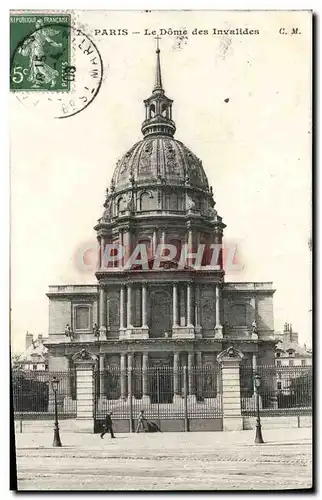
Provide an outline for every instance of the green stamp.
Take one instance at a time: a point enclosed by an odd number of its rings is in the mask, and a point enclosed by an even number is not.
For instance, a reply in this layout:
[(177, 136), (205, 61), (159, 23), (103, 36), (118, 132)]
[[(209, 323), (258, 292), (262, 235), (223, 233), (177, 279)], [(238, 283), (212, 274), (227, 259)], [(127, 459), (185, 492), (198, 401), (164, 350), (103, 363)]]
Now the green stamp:
[(10, 90), (15, 91), (70, 91), (72, 65), (71, 67), (71, 14), (24, 14), (10, 15)]

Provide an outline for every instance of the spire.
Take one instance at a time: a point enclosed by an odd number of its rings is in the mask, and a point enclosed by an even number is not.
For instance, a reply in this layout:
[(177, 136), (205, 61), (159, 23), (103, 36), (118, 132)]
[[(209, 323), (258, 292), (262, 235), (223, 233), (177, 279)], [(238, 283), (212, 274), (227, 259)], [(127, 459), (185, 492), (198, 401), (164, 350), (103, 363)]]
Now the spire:
[(145, 108), (145, 119), (141, 128), (144, 137), (159, 135), (165, 135), (173, 137), (176, 129), (174, 121), (172, 119), (172, 103), (174, 102), (165, 95), (162, 85), (159, 42), (160, 37), (156, 37), (157, 43), (156, 56), (157, 54), (156, 63), (155, 83), (152, 94), (148, 99), (144, 100)]
[(162, 91), (163, 92), (162, 82), (161, 73), (160, 54), (159, 42), (160, 38), (160, 37), (157, 36), (156, 38), (157, 42), (157, 47), (156, 52), (157, 56), (156, 63), (155, 85), (154, 86), (153, 92), (158, 92)]

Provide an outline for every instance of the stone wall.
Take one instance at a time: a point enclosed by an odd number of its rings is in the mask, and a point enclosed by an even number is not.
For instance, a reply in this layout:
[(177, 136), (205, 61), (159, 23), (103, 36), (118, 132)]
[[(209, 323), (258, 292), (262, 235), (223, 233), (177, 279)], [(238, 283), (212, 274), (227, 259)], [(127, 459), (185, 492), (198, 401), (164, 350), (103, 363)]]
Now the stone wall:
[(60, 297), (55, 299), (51, 298), (49, 302), (49, 335), (61, 334), (65, 332), (64, 331), (66, 324), (70, 324), (72, 315), (71, 299), (67, 298), (62, 298)]

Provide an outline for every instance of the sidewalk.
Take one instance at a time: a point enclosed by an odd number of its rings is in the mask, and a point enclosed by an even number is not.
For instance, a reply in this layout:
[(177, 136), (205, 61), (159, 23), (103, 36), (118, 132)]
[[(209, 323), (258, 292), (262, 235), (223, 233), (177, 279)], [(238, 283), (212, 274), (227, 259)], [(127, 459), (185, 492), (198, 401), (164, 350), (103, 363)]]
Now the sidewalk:
[(68, 490), (211, 490), (266, 489), (275, 490), (299, 488), (309, 488), (311, 484), (312, 465), (311, 460), (311, 429), (307, 428), (293, 429), (268, 430), (263, 433), (265, 444), (254, 445), (254, 431), (226, 432), (139, 434), (118, 434), (114, 441), (107, 434), (103, 441), (98, 434), (61, 434), (63, 448), (52, 448), (52, 433), (34, 434), (16, 434), (18, 474), (18, 489), (23, 490), (37, 489)]

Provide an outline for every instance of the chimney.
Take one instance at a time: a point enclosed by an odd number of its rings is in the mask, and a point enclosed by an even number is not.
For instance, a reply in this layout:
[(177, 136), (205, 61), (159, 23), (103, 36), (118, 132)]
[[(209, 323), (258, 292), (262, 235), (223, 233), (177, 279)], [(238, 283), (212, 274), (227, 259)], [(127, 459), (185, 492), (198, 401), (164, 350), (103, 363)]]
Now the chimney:
[(288, 325), (286, 321), (284, 324), (284, 329), (283, 333), (285, 334), (288, 330)]
[(28, 331), (27, 331), (25, 339), (25, 349), (27, 350), (32, 344), (33, 338), (33, 334), (29, 334)]
[(290, 339), (290, 342), (293, 342), (293, 337), (292, 332), (293, 334), (292, 325), (292, 324), (289, 324)]

